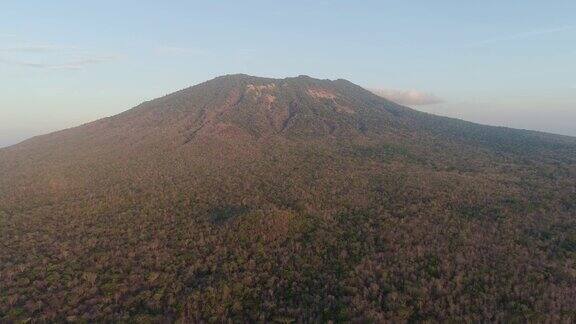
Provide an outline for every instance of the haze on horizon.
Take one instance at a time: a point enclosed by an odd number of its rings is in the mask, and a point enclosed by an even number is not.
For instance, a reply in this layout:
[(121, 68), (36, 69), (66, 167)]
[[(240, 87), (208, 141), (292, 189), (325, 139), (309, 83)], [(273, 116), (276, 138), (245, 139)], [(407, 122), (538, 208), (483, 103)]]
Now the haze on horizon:
[(139, 103), (224, 74), (237, 73), (273, 77), (286, 77), (304, 74), (319, 78), (344, 78), (400, 103), (424, 111), (486, 124), (506, 126), (576, 136), (576, 63), (576, 24), (573, 19), (576, 5), (573, 1), (523, 1), (464, 3), (455, 1), (398, 3), (389, 1), (366, 1), (361, 5), (344, 1), (270, 3), (259, 1), (205, 3), (177, 1), (166, 4), (148, 1), (81, 3), (71, 1), (45, 2), (37, 1), (11, 2), (0, 4), (0, 86), (3, 90), (0, 100), (0, 147), (11, 145), (29, 137), (78, 125), (127, 110)]

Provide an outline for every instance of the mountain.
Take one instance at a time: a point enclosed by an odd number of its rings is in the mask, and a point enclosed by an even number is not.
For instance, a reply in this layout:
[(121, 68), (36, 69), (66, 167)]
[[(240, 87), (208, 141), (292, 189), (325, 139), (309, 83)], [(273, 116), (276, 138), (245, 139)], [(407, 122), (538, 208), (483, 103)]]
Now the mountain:
[(576, 138), (483, 125), (423, 113), (386, 100), (346, 80), (320, 80), (304, 76), (281, 80), (229, 74), (145, 103), (118, 115), (36, 138), (0, 150), (0, 321), (145, 321), (224, 322), (399, 321), (574, 321), (576, 316)]

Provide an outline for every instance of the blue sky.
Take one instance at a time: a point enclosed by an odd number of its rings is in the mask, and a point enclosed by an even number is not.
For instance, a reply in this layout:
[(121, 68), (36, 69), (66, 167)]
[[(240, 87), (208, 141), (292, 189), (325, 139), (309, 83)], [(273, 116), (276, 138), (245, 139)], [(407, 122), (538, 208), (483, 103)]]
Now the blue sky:
[(539, 130), (576, 136), (576, 1), (570, 1), (191, 1), (7, 1), (0, 4), (0, 146), (10, 145), (28, 137), (76, 125), (121, 112), (142, 102), (223, 74), (240, 73), (273, 77), (283, 77), (304, 74), (320, 78), (344, 78), (422, 110), (483, 123)]

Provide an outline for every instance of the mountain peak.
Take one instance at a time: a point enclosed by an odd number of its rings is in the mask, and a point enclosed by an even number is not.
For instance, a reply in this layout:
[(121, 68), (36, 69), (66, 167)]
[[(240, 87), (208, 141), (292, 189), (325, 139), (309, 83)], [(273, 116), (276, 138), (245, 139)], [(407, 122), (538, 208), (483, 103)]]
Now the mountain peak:
[(271, 82), (275, 83), (290, 82), (306, 82), (329, 83), (340, 82), (353, 83), (349, 81), (344, 79), (336, 79), (336, 80), (316, 78), (308, 75), (299, 75), (291, 77), (278, 78), (257, 76), (240, 73), (234, 74), (227, 74), (219, 76), (205, 82), (203, 83), (218, 82), (239, 82), (237, 81), (246, 82)]
[[(391, 102), (349, 81), (342, 79), (333, 80), (319, 79), (304, 75), (284, 78), (259, 77), (245, 74), (228, 74), (141, 104), (123, 113), (79, 127), (28, 141), (45, 143), (50, 142), (49, 138), (77, 138), (79, 133), (89, 137), (93, 145), (108, 145), (105, 141), (127, 141), (131, 143), (147, 143), (155, 145), (203, 143), (207, 141), (236, 145), (253, 143), (262, 140), (312, 140), (369, 141), (385, 138), (425, 138), (433, 136), (451, 141), (456, 140), (465, 140), (490, 146), (517, 147), (517, 138), (513, 136), (521, 132), (504, 128), (493, 128), (423, 113)], [(522, 132), (523, 144), (535, 139), (557, 143), (559, 138), (533, 132)], [(101, 135), (91, 137), (92, 133)]]
[[(282, 79), (263, 78), (229, 74), (148, 102), (119, 115), (41, 137), (0, 150), (0, 291), (0, 322), (35, 321), (119, 321), (182, 322), (327, 321), (322, 314), (337, 314), (336, 322), (394, 322), (420, 319), (465, 321), (482, 319), (465, 313), (471, 309), (492, 312), (487, 319), (507, 321), (493, 303), (501, 299), (518, 320), (518, 305), (534, 314), (526, 296), (544, 296), (533, 305), (552, 305), (567, 315), (576, 308), (576, 278), (568, 272), (567, 261), (575, 252), (574, 216), (576, 212), (576, 139), (480, 125), (423, 113), (391, 103), (347, 81), (320, 80), (302, 76)], [(359, 314), (371, 314), (375, 317), (363, 320)], [(449, 300), (449, 315), (443, 310)], [(373, 300), (384, 297), (385, 304)], [(477, 292), (483, 288), (492, 295)]]
[(234, 74), (218, 77), (170, 96), (167, 101), (179, 103), (175, 110), (188, 111), (202, 126), (202, 132), (194, 132), (199, 135), (212, 125), (226, 124), (228, 128), (239, 128), (235, 131), (246, 132), (258, 137), (263, 135), (280, 134), (322, 136), (331, 135), (336, 136), (342, 130), (348, 135), (361, 132), (358, 128), (363, 123), (358, 119), (367, 117), (354, 116), (358, 109), (375, 112), (378, 104), (385, 103), (384, 99), (376, 99), (360, 87), (353, 88), (347, 83), (340, 81), (322, 80), (303, 75), (280, 79), (259, 77), (242, 74)]

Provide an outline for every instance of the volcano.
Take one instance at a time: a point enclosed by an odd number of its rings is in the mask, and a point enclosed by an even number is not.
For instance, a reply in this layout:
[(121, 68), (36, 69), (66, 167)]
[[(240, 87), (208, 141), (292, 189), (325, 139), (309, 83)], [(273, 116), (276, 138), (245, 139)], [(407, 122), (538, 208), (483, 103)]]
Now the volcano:
[(319, 80), (306, 76), (278, 79), (229, 74), (141, 104), (125, 112), (71, 129), (36, 137), (0, 151), (0, 320), (10, 322), (30, 319), (38, 321), (152, 321), (216, 322), (415, 321), (477, 321), (574, 320), (576, 305), (576, 138), (523, 130), (486, 126), (424, 113), (391, 102), (345, 80)]

